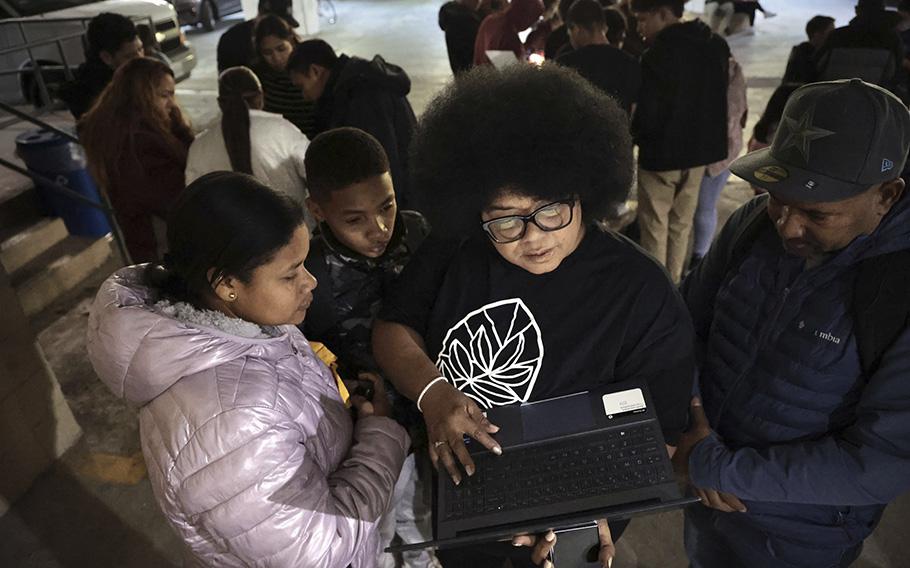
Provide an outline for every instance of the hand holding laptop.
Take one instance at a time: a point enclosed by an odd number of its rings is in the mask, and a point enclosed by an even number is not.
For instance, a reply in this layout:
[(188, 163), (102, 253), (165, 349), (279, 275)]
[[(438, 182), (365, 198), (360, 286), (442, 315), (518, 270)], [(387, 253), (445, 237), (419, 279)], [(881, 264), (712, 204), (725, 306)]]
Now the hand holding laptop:
[[(439, 378), (428, 382), (417, 398), (428, 427), (431, 456), (438, 465), (441, 460), (452, 477), (440, 474), (434, 480), (434, 540), (390, 547), (390, 551), (455, 548), (515, 539), (515, 535), (539, 535), (519, 540), (516, 545), (547, 546), (538, 539), (550, 531), (570, 534), (564, 557), (553, 561), (571, 567), (591, 553), (600, 556), (600, 563), (609, 566), (615, 551), (609, 532), (597, 519), (617, 520), (681, 507), (697, 502), (697, 498), (683, 495), (675, 479), (662, 432), (647, 386), (642, 380), (603, 384), (594, 389), (521, 404), (493, 407), (487, 411), (488, 420), (473, 401)], [(590, 552), (590, 541), (581, 533), (597, 527), (601, 548)], [(470, 476), (462, 479), (456, 456)], [(466, 434), (481, 442), (477, 443), (462, 437)]]
[(520, 535), (513, 538), (512, 544), (517, 547), (535, 547), (531, 554), (531, 562), (537, 566), (543, 566), (543, 568), (553, 568), (552, 557), (552, 552), (555, 547), (557, 540), (557, 536), (555, 532), (551, 530), (543, 534), (537, 535)]
[(463, 441), (466, 434), (494, 453), (502, 454), (501, 446), (489, 435), (498, 432), (499, 428), (488, 420), (474, 401), (444, 381), (440, 381), (426, 392), (421, 406), (427, 427), (429, 443), (429, 454), (434, 467), (438, 469), (441, 462), (457, 486), (461, 481), (461, 471), (455, 461), (456, 457), (469, 477), (475, 473), (475, 466)]
[[(690, 411), (691, 424), (689, 428), (680, 438), (676, 451), (671, 454), (674, 469), (681, 483), (686, 486), (692, 485), (688, 473), (689, 456), (696, 445), (704, 439), (711, 435), (712, 431), (699, 398), (695, 397), (691, 400)], [(726, 513), (739, 512), (746, 512), (746, 507), (736, 495), (709, 489), (704, 489), (692, 486), (694, 493), (700, 498), (703, 505)]]
[[(536, 565), (546, 568), (553, 568), (553, 554), (557, 540), (557, 535), (551, 530), (544, 534), (536, 535), (522, 535), (514, 537), (512, 541), (514, 546), (531, 546), (535, 547), (531, 555), (531, 561)], [(616, 552), (615, 546), (608, 523), (605, 519), (598, 519), (597, 526), (600, 546), (598, 554), (598, 561), (603, 568), (611, 568)]]

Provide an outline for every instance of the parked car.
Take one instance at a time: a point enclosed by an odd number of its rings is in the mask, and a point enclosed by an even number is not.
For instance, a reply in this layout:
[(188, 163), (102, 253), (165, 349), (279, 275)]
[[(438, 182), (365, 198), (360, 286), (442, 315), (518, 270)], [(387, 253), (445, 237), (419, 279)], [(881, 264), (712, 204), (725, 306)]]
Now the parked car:
[(131, 18), (138, 24), (152, 25), (161, 50), (170, 58), (177, 81), (188, 78), (197, 63), (195, 50), (181, 31), (175, 7), (163, 0), (0, 0), (0, 100), (16, 104), (24, 101), (38, 105), (42, 102), (37, 74), (33, 70), (35, 62), (42, 67), (41, 75), (51, 96), (67, 78), (65, 69), (75, 70), (85, 59), (85, 46), (84, 32), (91, 18), (103, 12), (114, 12)]
[(201, 25), (205, 30), (210, 31), (214, 30), (216, 22), (225, 16), (242, 11), (242, 5), (240, 0), (170, 0), (176, 9), (180, 25)]

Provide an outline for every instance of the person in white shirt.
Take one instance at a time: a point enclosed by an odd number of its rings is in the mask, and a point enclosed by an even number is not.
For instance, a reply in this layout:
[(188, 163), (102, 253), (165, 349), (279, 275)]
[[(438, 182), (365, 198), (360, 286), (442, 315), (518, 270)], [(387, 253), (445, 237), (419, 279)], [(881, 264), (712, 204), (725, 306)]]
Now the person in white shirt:
[[(185, 175), (187, 184), (210, 172), (224, 170), (250, 174), (266, 185), (289, 195), (303, 204), (307, 194), (305, 180), (304, 157), (309, 141), (299, 129), (280, 115), (263, 111), (263, 91), (259, 80), (252, 70), (243, 66), (226, 69), (219, 77), (219, 92), (218, 101), (222, 116), (196, 137), (190, 148)], [(308, 226), (314, 227), (308, 218)]]

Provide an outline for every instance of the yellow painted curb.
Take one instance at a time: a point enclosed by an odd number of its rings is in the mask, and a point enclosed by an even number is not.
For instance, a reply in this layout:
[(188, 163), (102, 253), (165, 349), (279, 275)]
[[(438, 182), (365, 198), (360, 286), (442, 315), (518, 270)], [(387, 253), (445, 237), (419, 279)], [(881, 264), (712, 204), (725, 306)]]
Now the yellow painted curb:
[(147, 471), (142, 453), (138, 452), (129, 457), (100, 453), (91, 453), (79, 469), (81, 474), (94, 480), (119, 485), (135, 485), (146, 477)]

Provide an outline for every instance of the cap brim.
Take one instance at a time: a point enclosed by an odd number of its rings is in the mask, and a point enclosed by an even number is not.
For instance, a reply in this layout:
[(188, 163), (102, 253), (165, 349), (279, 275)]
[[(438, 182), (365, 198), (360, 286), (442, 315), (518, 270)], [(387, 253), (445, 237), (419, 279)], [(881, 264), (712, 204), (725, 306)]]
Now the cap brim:
[(733, 161), (729, 167), (730, 171), (751, 184), (766, 190), (771, 194), (789, 200), (807, 202), (834, 202), (852, 197), (868, 189), (865, 185), (836, 179), (779, 161), (771, 155), (771, 147), (752, 152)]

